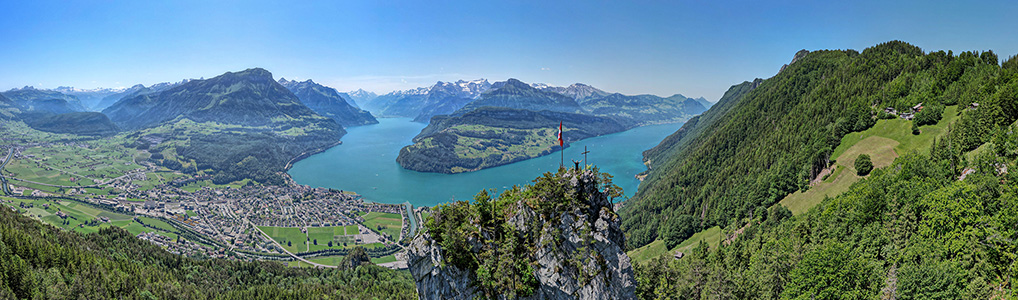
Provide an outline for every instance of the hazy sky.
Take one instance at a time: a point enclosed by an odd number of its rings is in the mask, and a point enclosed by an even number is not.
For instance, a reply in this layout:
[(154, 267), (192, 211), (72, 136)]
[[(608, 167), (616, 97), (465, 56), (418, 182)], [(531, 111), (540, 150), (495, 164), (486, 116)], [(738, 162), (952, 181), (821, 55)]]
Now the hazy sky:
[(908, 1), (560, 1), (320, 1), (0, 1), (0, 90), (28, 85), (50, 89), (62, 85), (83, 88), (129, 86), (212, 76), (253, 67), (267, 68), (276, 78), (311, 79), (344, 91), (360, 88), (380, 93), (462, 79), (486, 78), (493, 82), (511, 78), (562, 86), (581, 81), (605, 90), (633, 94), (703, 96), (715, 102), (729, 86), (758, 77), (770, 77), (800, 49), (861, 49), (889, 40), (900, 39), (928, 50), (992, 50), (1005, 58), (1018, 53), (1018, 1)]

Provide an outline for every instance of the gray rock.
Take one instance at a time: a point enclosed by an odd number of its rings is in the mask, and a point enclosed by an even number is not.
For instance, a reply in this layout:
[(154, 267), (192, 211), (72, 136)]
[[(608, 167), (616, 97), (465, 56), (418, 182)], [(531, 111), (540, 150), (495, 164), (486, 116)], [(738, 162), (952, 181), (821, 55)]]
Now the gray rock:
[[(520, 232), (540, 228), (541, 233), (536, 242), (537, 248), (532, 257), (537, 263), (534, 273), (540, 285), (533, 295), (522, 299), (634, 299), (636, 284), (633, 268), (629, 258), (623, 250), (624, 236), (619, 226), (619, 218), (612, 210), (612, 202), (595, 184), (596, 175), (588, 170), (580, 173), (568, 172), (564, 176), (572, 176), (567, 180), (576, 192), (587, 195), (586, 203), (581, 203), (571, 211), (563, 212), (555, 218), (547, 219), (521, 202), (516, 203), (518, 212), (508, 218), (507, 222)], [(425, 230), (421, 230), (411, 243), (409, 250), (409, 267), (417, 286), (420, 299), (473, 299), (480, 291), (471, 283), (475, 276), (472, 270), (464, 270), (442, 263), (442, 250)]]

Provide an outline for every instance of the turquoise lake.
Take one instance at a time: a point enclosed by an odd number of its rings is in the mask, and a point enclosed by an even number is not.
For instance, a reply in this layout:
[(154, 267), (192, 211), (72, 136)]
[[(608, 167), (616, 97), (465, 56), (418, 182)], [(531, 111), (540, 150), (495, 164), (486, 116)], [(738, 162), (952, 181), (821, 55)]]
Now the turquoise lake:
[[(295, 163), (288, 173), (299, 183), (316, 187), (324, 187), (357, 192), (367, 201), (383, 203), (408, 203), (414, 206), (430, 206), (455, 200), (470, 200), (479, 190), (493, 188), (500, 190), (516, 185), (526, 184), (543, 173), (555, 171), (559, 166), (560, 154), (556, 153), (507, 165), (471, 172), (455, 174), (426, 173), (403, 169), (395, 160), (401, 148), (410, 144), (412, 140), (427, 124), (411, 122), (409, 118), (380, 118), (378, 124), (348, 128), (348, 134), (342, 138), (342, 144)], [(642, 162), (642, 152), (656, 145), (667, 136), (680, 128), (682, 123), (639, 127), (624, 132), (587, 139), (572, 143), (564, 152), (566, 164), (572, 166), (571, 159), (582, 160), (584, 145), (590, 152), (587, 156), (588, 164), (593, 164), (614, 176), (614, 183), (623, 189), (628, 198), (635, 193), (640, 182), (634, 176), (646, 169)]]

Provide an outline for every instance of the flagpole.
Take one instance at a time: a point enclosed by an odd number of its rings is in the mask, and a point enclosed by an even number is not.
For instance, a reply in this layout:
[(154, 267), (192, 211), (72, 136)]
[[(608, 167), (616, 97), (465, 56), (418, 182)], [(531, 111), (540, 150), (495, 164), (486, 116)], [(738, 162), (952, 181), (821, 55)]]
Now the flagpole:
[(564, 166), (564, 143), (563, 134), (562, 129), (563, 131), (562, 121), (560, 121), (560, 124), (558, 134), (558, 141), (560, 145), (560, 169), (565, 167)]

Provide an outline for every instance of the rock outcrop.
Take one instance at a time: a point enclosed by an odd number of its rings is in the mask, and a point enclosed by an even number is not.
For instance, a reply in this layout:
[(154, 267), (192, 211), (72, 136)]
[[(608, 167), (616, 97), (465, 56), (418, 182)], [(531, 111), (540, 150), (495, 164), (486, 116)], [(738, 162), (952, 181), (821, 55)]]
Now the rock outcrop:
[[(631, 299), (635, 297), (635, 277), (630, 260), (623, 249), (624, 236), (619, 227), (619, 218), (612, 209), (610, 188), (598, 184), (599, 177), (596, 170), (569, 170), (538, 178), (560, 183), (566, 188), (569, 201), (551, 204), (561, 211), (551, 213), (541, 211), (541, 206), (531, 207), (535, 202), (523, 198), (507, 205), (501, 212), (510, 212), (505, 220), (519, 236), (528, 236), (533, 250), (528, 257), (517, 257), (513, 259), (532, 262), (536, 288), (528, 295), (516, 295), (522, 299)], [(409, 266), (421, 299), (472, 299), (483, 294), (477, 281), (477, 270), (459, 268), (443, 257), (443, 250), (427, 230), (421, 230), (411, 243), (409, 254)], [(479, 252), (486, 241), (478, 239), (467, 239), (472, 251)], [(560, 199), (542, 199), (539, 201), (563, 201)], [(511, 298), (501, 292), (499, 298)]]

